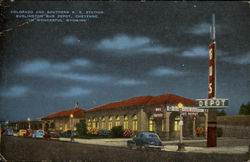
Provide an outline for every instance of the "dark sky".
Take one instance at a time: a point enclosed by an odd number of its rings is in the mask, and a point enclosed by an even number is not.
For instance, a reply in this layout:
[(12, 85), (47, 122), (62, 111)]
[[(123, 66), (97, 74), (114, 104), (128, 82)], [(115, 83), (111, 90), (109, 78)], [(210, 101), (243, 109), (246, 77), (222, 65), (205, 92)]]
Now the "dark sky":
[[(73, 108), (75, 103), (79, 102), (81, 108), (89, 109), (110, 102), (117, 101), (137, 96), (170, 94), (174, 94), (193, 99), (207, 98), (208, 70), (208, 46), (211, 41), (209, 33), (212, 13), (216, 15), (217, 75), (217, 98), (229, 98), (230, 106), (225, 110), (230, 116), (238, 113), (240, 105), (250, 101), (250, 19), (249, 4), (245, 2), (199, 2), (59, 2), (18, 2), (12, 1), (6, 9), (6, 29), (10, 28), (13, 30), (3, 32), (1, 36), (2, 52), (1, 62), (0, 111), (1, 120), (24, 120), (28, 118), (36, 119), (53, 112)], [(34, 22), (23, 24), (28, 21), (24, 19), (16, 19), (10, 10), (47, 10), (92, 11), (96, 10), (105, 12), (95, 19), (90, 19), (86, 22), (78, 23)]]

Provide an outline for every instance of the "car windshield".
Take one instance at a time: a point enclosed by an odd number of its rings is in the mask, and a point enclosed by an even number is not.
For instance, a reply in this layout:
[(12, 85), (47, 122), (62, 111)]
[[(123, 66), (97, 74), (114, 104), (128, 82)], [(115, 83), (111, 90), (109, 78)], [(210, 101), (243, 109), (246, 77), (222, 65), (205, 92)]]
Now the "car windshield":
[(152, 138), (157, 138), (158, 140), (158, 136), (154, 134), (149, 134), (149, 137)]

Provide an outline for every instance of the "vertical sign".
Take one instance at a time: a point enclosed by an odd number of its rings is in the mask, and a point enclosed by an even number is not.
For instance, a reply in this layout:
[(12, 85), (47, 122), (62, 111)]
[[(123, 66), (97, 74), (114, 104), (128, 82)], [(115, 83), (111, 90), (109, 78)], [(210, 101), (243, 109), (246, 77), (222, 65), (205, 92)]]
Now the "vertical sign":
[[(208, 99), (211, 99), (216, 98), (216, 69), (215, 71), (216, 67), (215, 48), (216, 47), (215, 40), (215, 16), (213, 13), (212, 18), (212, 25), (211, 36), (212, 42), (209, 46), (209, 74), (208, 93)], [(216, 147), (217, 143), (216, 134), (216, 123), (217, 125), (216, 116), (216, 111), (211, 109), (208, 112), (208, 118), (207, 137), (207, 147)]]
[(211, 41), (213, 42), (209, 45), (209, 80), (208, 84), (209, 82), (208, 87), (208, 97), (209, 99), (214, 98), (216, 97), (215, 90), (216, 86), (215, 88), (215, 76), (216, 78), (215, 74), (216, 76), (215, 71), (215, 41)]

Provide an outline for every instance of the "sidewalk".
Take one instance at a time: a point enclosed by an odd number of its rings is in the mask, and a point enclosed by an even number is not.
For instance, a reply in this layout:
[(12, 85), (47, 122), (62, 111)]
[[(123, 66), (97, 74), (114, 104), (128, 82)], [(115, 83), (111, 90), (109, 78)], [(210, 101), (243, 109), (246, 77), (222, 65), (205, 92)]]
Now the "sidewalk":
[[(189, 152), (206, 153), (218, 153), (235, 154), (244, 154), (248, 152), (248, 146), (236, 146), (228, 147), (230, 146), (224, 147), (201, 147), (189, 146), (185, 146), (185, 151), (183, 152)], [(170, 151), (177, 152), (178, 146), (176, 145), (168, 145), (164, 147), (165, 152), (166, 151)]]
[[(248, 152), (248, 146), (247, 144), (243, 146), (225, 146), (211, 147), (207, 147), (189, 146), (185, 146), (185, 150), (187, 150), (183, 152), (188, 152), (207, 153), (218, 153), (237, 154), (244, 154)], [(125, 138), (119, 139), (115, 138), (105, 139), (81, 139), (75, 138), (74, 141), (79, 143), (90, 144), (103, 145), (108, 146), (123, 147), (127, 147), (127, 140), (129, 140), (132, 138)], [(178, 140), (173, 140), (175, 141), (163, 141), (164, 147), (164, 151), (166, 151), (177, 152), (178, 146)], [(205, 139), (200, 139), (198, 140), (183, 140), (184, 145), (185, 144), (205, 142), (207, 140)], [(68, 138), (60, 138), (61, 141), (70, 141), (70, 139)]]

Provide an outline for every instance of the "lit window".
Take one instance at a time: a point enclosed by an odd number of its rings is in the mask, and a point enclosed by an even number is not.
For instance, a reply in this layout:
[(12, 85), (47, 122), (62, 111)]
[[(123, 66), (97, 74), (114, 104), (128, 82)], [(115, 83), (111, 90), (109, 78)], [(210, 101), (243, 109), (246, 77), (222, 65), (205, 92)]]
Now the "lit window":
[(155, 123), (153, 115), (151, 115), (149, 119), (149, 131), (155, 131)]
[(92, 119), (88, 119), (87, 125), (87, 129), (90, 130), (92, 125), (91, 120)]
[(124, 129), (128, 129), (128, 116), (126, 114), (124, 117)]
[(96, 124), (96, 128), (100, 129), (99, 128), (99, 121), (97, 121)]
[(120, 126), (121, 125), (120, 122), (120, 117), (118, 116), (116, 116), (116, 119), (115, 126)]
[(180, 119), (180, 118), (181, 117), (177, 116), (174, 121), (174, 131), (179, 131), (180, 129), (179, 123)]
[(132, 118), (132, 128), (135, 132), (137, 129), (137, 116), (135, 114)]
[(165, 129), (164, 124), (165, 126), (165, 120), (162, 119), (162, 131), (166, 130)]
[(112, 128), (112, 117), (110, 115), (108, 125), (108, 130), (111, 130)]
[(92, 123), (92, 128), (96, 128), (97, 124), (96, 123), (96, 119), (95, 117)]
[(65, 124), (64, 131), (67, 131), (68, 130), (67, 125), (68, 124)]
[(106, 125), (105, 121), (105, 117), (102, 117), (102, 127), (101, 125), (102, 129), (105, 129)]

